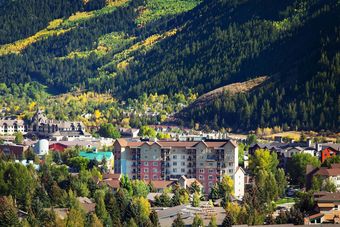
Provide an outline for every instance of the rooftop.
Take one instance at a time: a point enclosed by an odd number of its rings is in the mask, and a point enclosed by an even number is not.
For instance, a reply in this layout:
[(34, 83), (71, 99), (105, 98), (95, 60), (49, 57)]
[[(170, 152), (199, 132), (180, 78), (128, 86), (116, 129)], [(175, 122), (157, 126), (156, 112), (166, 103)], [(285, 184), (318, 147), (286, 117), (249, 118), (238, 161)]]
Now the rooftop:
[(112, 159), (113, 157), (113, 153), (111, 151), (103, 152), (90, 152), (82, 151), (78, 154), (82, 157), (87, 158), (87, 159), (92, 160), (96, 159), (98, 161), (102, 161), (104, 158), (104, 156), (106, 160)]
[(179, 147), (181, 148), (194, 147), (200, 143), (203, 142), (207, 147), (212, 148), (217, 148), (222, 147), (229, 142), (234, 146), (238, 146), (237, 145), (234, 141), (230, 140), (216, 140), (196, 141), (173, 141), (161, 140), (156, 142), (146, 141), (130, 141), (123, 139), (118, 139), (117, 142), (123, 147), (139, 147), (145, 144), (151, 146), (155, 144), (156, 144), (162, 147)]

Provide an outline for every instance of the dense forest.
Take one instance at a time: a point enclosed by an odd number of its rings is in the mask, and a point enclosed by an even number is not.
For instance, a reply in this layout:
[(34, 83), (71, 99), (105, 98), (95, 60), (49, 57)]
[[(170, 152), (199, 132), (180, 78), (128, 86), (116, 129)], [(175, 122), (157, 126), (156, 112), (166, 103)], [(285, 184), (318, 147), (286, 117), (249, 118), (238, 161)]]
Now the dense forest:
[[(251, 92), (234, 95), (226, 93), (203, 107), (193, 104), (176, 117), (192, 126), (196, 123), (207, 124), (211, 128), (229, 127), (235, 129), (253, 129), (259, 127), (281, 126), (286, 129), (314, 129), (339, 130), (339, 81), (340, 63), (339, 42), (340, 30), (339, 1), (322, 0), (302, 1), (292, 0), (274, 3), (267, 0), (226, 0), (212, 1), (184, 0), (168, 1), (156, 0), (68, 1), (34, 1), (20, 17), (18, 15), (23, 4), (21, 1), (1, 2), (2, 21), (0, 47), (0, 80), (9, 86), (13, 83), (25, 83), (35, 81), (47, 86), (49, 93), (60, 93), (78, 90), (87, 90), (109, 94), (125, 102), (130, 98), (137, 100), (144, 94), (165, 94), (171, 97), (179, 93), (188, 94), (197, 93), (201, 95), (214, 89), (231, 83), (245, 81), (265, 74), (271, 79)], [(27, 17), (31, 20), (20, 21)], [(43, 2), (40, 8), (37, 2)]]

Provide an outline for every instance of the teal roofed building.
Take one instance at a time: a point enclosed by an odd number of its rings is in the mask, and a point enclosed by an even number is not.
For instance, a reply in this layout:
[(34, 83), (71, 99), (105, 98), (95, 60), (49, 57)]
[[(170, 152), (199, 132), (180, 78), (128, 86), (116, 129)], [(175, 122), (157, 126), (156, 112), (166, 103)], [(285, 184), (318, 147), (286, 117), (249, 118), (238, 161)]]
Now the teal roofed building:
[(81, 151), (79, 154), (79, 156), (83, 157), (90, 160), (96, 160), (99, 162), (103, 162), (101, 161), (105, 158), (107, 166), (109, 169), (110, 171), (113, 167), (114, 161), (114, 156), (112, 152), (111, 151), (99, 152), (93, 152)]

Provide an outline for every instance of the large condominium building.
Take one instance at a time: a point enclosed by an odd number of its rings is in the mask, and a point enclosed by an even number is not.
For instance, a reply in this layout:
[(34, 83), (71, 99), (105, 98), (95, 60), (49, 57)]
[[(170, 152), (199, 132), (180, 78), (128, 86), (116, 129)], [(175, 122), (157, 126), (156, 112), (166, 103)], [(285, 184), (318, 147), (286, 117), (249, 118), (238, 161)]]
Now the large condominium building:
[(41, 110), (38, 110), (32, 118), (28, 120), (22, 120), (15, 117), (6, 117), (0, 118), (0, 135), (13, 135), (18, 132), (25, 134), (29, 133), (34, 134), (40, 137), (46, 137), (53, 138), (59, 140), (66, 138), (83, 138), (90, 137), (89, 133), (85, 132), (85, 127), (82, 122), (74, 121), (60, 121), (48, 119)]
[[(229, 140), (209, 140), (194, 142), (172, 141), (144, 142), (134, 142), (123, 139), (118, 139), (114, 145), (115, 163), (114, 167), (115, 173), (127, 174), (131, 179), (152, 180), (169, 180), (178, 179), (183, 175), (189, 178), (195, 178), (199, 180), (204, 187), (206, 194), (216, 182), (221, 180), (224, 174), (230, 175), (234, 178), (239, 169), (238, 166), (238, 148), (236, 142)], [(234, 191), (241, 192), (235, 196), (243, 197), (243, 191), (239, 189), (241, 183), (244, 187), (244, 178), (240, 177), (238, 172), (237, 179), (234, 180), (238, 188)]]

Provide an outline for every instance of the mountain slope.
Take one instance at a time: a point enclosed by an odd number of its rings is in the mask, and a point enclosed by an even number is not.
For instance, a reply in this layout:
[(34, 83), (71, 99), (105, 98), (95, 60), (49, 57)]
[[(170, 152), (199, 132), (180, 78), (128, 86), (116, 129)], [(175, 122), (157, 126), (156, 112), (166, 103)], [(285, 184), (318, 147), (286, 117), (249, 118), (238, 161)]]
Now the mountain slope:
[(259, 75), (265, 75), (270, 78), (266, 83), (247, 92), (231, 95), (227, 93), (212, 99), (204, 107), (192, 105), (177, 115), (179, 119), (191, 124), (204, 123), (214, 128), (227, 127), (246, 129), (279, 125), (288, 128), (339, 130), (339, 62), (340, 0), (292, 0), (275, 2), (268, 0), (219, 0), (215, 1), (185, 0), (130, 0), (92, 0), (82, 2), (82, 6), (76, 7), (58, 18), (58, 13), (45, 19), (45, 25), (19, 36), (0, 46), (0, 81), (7, 84), (37, 81), (57, 93), (78, 89), (85, 89), (105, 93), (110, 93), (121, 100), (140, 97), (145, 93), (155, 93), (173, 95), (179, 92), (204, 94), (215, 89), (234, 83), (247, 81)]
[(206, 2), (191, 12), (193, 19), (186, 23), (186, 28), (175, 36), (162, 42), (157, 49), (136, 59), (136, 64), (131, 66), (128, 71), (122, 73), (115, 78), (117, 93), (123, 96), (138, 96), (144, 92), (172, 93), (190, 89), (202, 94), (218, 87), (235, 82), (247, 80), (253, 75), (267, 75), (272, 78), (271, 82), (247, 94), (240, 94), (235, 96), (225, 95), (202, 109), (200, 105), (191, 107), (177, 116), (192, 126), (197, 122), (214, 128), (229, 127), (236, 129), (254, 129), (258, 127), (272, 127), (276, 125), (285, 128), (339, 130), (339, 59), (340, 55), (339, 40), (340, 19), (339, 14), (339, 1), (286, 1), (272, 10), (268, 10), (274, 3), (267, 1), (220, 1), (218, 2)]

